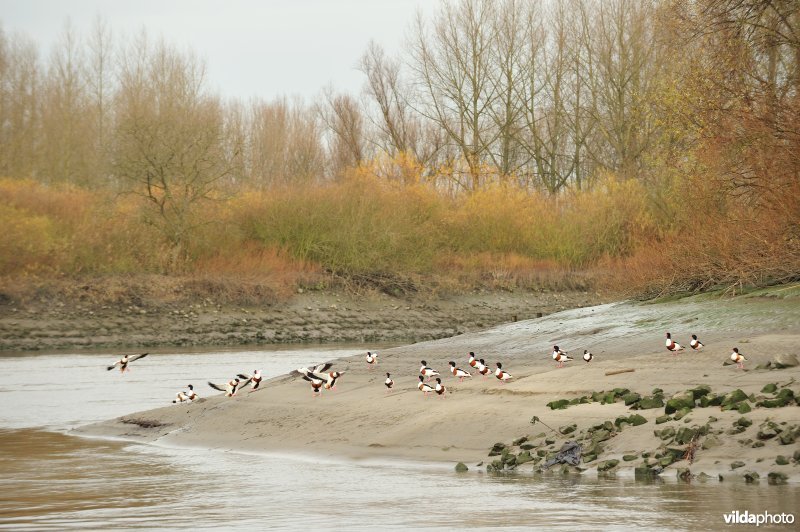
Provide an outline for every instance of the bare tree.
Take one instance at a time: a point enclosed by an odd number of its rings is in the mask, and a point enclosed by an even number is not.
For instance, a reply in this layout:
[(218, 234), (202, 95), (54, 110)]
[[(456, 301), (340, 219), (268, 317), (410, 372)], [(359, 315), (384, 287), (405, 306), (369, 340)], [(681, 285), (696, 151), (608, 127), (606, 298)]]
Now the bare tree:
[(117, 178), (128, 184), (127, 190), (144, 198), (150, 207), (146, 212), (146, 221), (157, 227), (173, 247), (177, 265), (187, 252), (193, 229), (209, 221), (198, 211), (204, 202), (219, 198), (221, 183), (234, 172), (233, 155), (225, 149), (222, 106), (217, 97), (208, 94), (204, 89), (205, 65), (191, 54), (182, 54), (162, 42), (151, 47), (143, 33), (128, 49), (120, 74), (120, 88), (115, 101), (118, 115), (115, 128), (113, 169)]
[(357, 100), (349, 94), (336, 93), (330, 86), (324, 93), (323, 97), (324, 101), (319, 108), (319, 115), (326, 129), (330, 133), (328, 147), (331, 170), (331, 175), (339, 177), (345, 169), (357, 167), (365, 158), (364, 118)]
[(460, 154), (467, 168), (468, 182), (461, 182), (460, 186), (467, 190), (475, 190), (480, 187), (484, 176), (483, 159), (496, 132), (489, 111), (495, 105), (497, 94), (491, 51), (495, 41), (494, 4), (486, 0), (464, 0), (458, 3), (444, 3), (440, 11), (436, 14), (430, 29), (420, 15), (415, 23), (411, 53), (411, 66), (420, 94), (417, 106), (421, 113), (444, 131), (448, 139)]

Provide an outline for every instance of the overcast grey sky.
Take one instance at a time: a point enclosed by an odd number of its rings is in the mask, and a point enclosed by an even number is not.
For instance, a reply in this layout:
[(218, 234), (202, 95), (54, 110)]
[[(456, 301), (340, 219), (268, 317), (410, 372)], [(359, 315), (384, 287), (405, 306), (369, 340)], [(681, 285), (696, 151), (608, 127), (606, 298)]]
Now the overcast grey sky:
[(224, 95), (245, 98), (258, 96), (269, 99), (279, 95), (300, 95), (308, 99), (329, 83), (340, 89), (357, 92), (362, 87), (363, 77), (355, 68), (370, 39), (374, 39), (393, 54), (401, 48), (408, 29), (418, 9), (430, 14), (439, 3), (435, 0), (128, 0), (0, 0), (0, 24), (6, 33), (24, 33), (39, 43), (42, 54), (48, 54), (68, 19), (80, 35), (87, 35), (97, 14), (105, 19), (117, 37), (135, 34), (143, 25), (151, 35), (163, 35), (167, 41), (179, 46), (189, 46), (207, 60), (210, 85)]

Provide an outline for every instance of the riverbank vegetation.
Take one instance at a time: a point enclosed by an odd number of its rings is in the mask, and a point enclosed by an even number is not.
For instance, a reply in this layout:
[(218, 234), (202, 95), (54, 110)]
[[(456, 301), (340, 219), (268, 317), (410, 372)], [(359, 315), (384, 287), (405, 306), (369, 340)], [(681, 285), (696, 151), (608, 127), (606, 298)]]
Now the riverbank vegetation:
[(399, 296), (421, 290), (602, 288), (640, 296), (784, 282), (800, 279), (800, 11), (795, 1), (716, 0), (505, 2), (460, 1), (443, 3), (433, 16), (415, 21), (408, 44), (395, 58), (372, 43), (359, 61), (366, 85), (361, 95), (322, 89), (317, 100), (231, 101), (209, 90), (202, 60), (144, 33), (122, 42), (100, 20), (86, 37), (67, 27), (57, 48), (43, 61), (36, 44), (22, 35), (0, 32), (0, 242), (0, 273), (8, 290), (49, 280), (146, 274), (193, 279), (216, 290), (265, 292), (282, 298), (300, 288), (330, 285), (373, 287)]

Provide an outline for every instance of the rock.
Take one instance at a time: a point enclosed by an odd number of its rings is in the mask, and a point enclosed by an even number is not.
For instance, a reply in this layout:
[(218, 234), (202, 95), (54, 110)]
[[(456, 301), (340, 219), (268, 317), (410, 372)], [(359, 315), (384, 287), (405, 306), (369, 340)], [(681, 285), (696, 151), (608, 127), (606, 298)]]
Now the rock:
[(637, 404), (639, 409), (648, 409), (659, 408), (664, 407), (664, 402), (662, 396), (654, 396), (650, 397), (645, 397), (640, 400)]
[(674, 413), (673, 418), (674, 420), (678, 420), (682, 419), (693, 410), (690, 409), (685, 407)]
[(550, 410), (562, 409), (566, 409), (569, 404), (569, 400), (565, 399), (560, 399), (558, 400), (549, 402), (546, 406), (550, 407), (552, 409)]
[(722, 402), (723, 406), (733, 405), (747, 399), (748, 397), (741, 389), (737, 389), (733, 391), (726, 394)]
[(776, 398), (778, 399), (782, 399), (789, 400), (794, 399), (795, 396), (793, 390), (789, 388), (783, 388), (777, 393)]
[(720, 446), (721, 442), (714, 436), (708, 436), (704, 441), (701, 448), (705, 450)]
[(672, 419), (671, 416), (666, 415), (662, 415), (662, 416), (657, 417), (655, 421), (655, 424), (661, 424), (669, 421)]
[(637, 455), (633, 454), (625, 454), (627, 455), (623, 455), (622, 459), (627, 462), (636, 460), (638, 458)]
[(781, 472), (769, 472), (768, 475), (768, 483), (772, 485), (786, 484), (788, 480), (788, 476)]
[(500, 443), (496, 443), (490, 450), (488, 454), (489, 457), (501, 455), (500, 454), (505, 450), (505, 444)]
[(753, 448), (759, 448), (765, 446), (765, 443), (762, 441), (756, 441), (750, 446)]
[(738, 403), (736, 407), (736, 409), (739, 413), (743, 414), (751, 412), (752, 408), (750, 407), (749, 403), (743, 401), (739, 403)]
[(746, 472), (742, 475), (746, 483), (753, 483), (757, 482), (760, 476), (757, 472), (749, 471), (751, 472)]
[(630, 393), (631, 393), (629, 389), (625, 388), (615, 388), (614, 387), (613, 392), (616, 397), (622, 397)]
[(781, 445), (790, 445), (795, 443), (796, 439), (796, 434), (791, 431), (784, 431), (779, 437)]
[(547, 445), (551, 445), (555, 443), (555, 439), (551, 438), (545, 438), (545, 444)]
[(692, 476), (690, 471), (689, 468), (678, 468), (677, 471), (677, 477), (681, 480), (686, 481), (688, 482), (691, 478)]
[(744, 417), (740, 417), (737, 421), (734, 422), (735, 425), (742, 427), (748, 427), (752, 425), (754, 423), (748, 418)]
[(652, 395), (659, 395), (663, 394), (663, 389), (659, 388), (654, 388), (652, 391)]
[(627, 422), (632, 425), (634, 426), (638, 426), (647, 423), (647, 419), (642, 416), (638, 414), (632, 414), (632, 415), (628, 417)]
[(558, 431), (563, 435), (566, 435), (572, 433), (576, 430), (577, 426), (576, 424), (570, 424), (572, 425), (567, 425), (559, 427)]
[(526, 451), (519, 454), (516, 458), (516, 464), (519, 465), (529, 462), (533, 460), (533, 458), (530, 453)]
[(740, 461), (736, 461), (731, 463), (731, 469), (734, 470), (738, 468), (743, 467), (746, 465), (744, 462)]
[(536, 447), (534, 445), (530, 443), (525, 443), (519, 446), (523, 450), (530, 450)]
[(670, 427), (666, 427), (660, 431), (654, 431), (655, 436), (662, 440), (666, 440), (670, 438), (674, 437), (676, 432), (674, 428)]
[(528, 437), (527, 436), (523, 436), (519, 438), (518, 438), (511, 443), (515, 446), (519, 446), (524, 443), (528, 441)]
[(768, 408), (779, 408), (787, 406), (790, 404), (791, 400), (786, 398), (776, 398), (774, 399), (766, 399), (762, 401), (758, 402), (756, 406)]
[(460, 462), (456, 464), (455, 469), (456, 472), (468, 472), (468, 467), (462, 462)]
[(776, 368), (781, 369), (791, 367), (795, 367), (800, 365), (800, 362), (794, 354), (781, 354), (774, 356), (771, 362)]
[(630, 406), (632, 405), (641, 399), (641, 395), (637, 393), (627, 393), (629, 394), (625, 394), (622, 398), (626, 406)]
[(787, 457), (786, 457), (782, 455), (778, 455), (775, 460), (776, 465), (787, 465), (790, 463)]
[(765, 440), (773, 438), (779, 434), (775, 428), (769, 426), (765, 426), (757, 433), (757, 437), (762, 440)]
[(667, 454), (669, 455), (664, 456), (659, 459), (659, 463), (662, 467), (666, 467), (672, 464), (675, 460), (675, 459), (671, 454)]
[(770, 393), (770, 394), (774, 393), (777, 389), (777, 385), (773, 383), (771, 383), (766, 385), (761, 389), (761, 393)]
[(675, 435), (675, 442), (681, 444), (687, 444), (692, 441), (693, 438), (698, 435), (699, 430), (696, 428), (683, 427), (678, 429)]
[(667, 401), (665, 408), (665, 414), (672, 414), (684, 408), (691, 409), (695, 407), (694, 397), (692, 392), (682, 392), (684, 393), (677, 394)]
[(675, 461), (679, 460), (683, 459), (683, 458), (686, 453), (686, 448), (682, 447), (667, 447), (664, 454), (665, 456), (668, 455), (672, 456)]
[(612, 404), (615, 402), (616, 398), (615, 393), (612, 391), (608, 392), (606, 392), (601, 399), (601, 404)]
[(635, 479), (640, 480), (649, 480), (653, 479), (661, 472), (646, 466), (642, 466), (634, 468)]
[(707, 395), (707, 394), (711, 393), (711, 387), (708, 385), (701, 385), (689, 391), (692, 393), (694, 399), (696, 400), (703, 396)]
[(612, 434), (609, 430), (602, 429), (593, 433), (592, 438), (592, 442), (595, 443), (605, 441), (611, 438)]
[(628, 417), (626, 416), (620, 416), (615, 419), (614, 424), (618, 427), (623, 428), (621, 427), (623, 424), (627, 425), (628, 423)]
[(698, 403), (699, 406), (704, 408), (712, 406), (720, 406), (724, 398), (724, 395), (707, 394), (707, 395), (700, 397)]
[(582, 455), (582, 459), (583, 463), (589, 463), (597, 459), (597, 455), (595, 454), (588, 454), (588, 453)]
[(597, 465), (597, 470), (600, 472), (604, 472), (612, 469), (619, 464), (619, 460), (613, 459), (607, 460), (602, 462)]
[(800, 448), (793, 453), (793, 459), (796, 463), (800, 463)]

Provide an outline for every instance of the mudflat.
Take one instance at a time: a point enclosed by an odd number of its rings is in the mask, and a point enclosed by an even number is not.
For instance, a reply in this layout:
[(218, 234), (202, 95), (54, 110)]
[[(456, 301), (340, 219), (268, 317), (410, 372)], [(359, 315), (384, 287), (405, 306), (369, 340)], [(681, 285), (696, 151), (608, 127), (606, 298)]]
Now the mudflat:
[[(688, 468), (689, 474), (744, 478), (745, 473), (780, 482), (800, 478), (800, 417), (796, 398), (779, 405), (772, 402), (778, 395), (795, 398), (800, 394), (800, 367), (763, 368), (777, 356), (800, 356), (800, 306), (796, 297), (778, 297), (770, 291), (732, 298), (702, 296), (655, 304), (623, 302), (569, 310), (535, 319), (523, 320), (434, 341), (421, 342), (381, 351), (377, 366), (369, 366), (362, 355), (333, 361), (332, 370), (344, 371), (336, 389), (314, 397), (308, 382), (289, 375), (269, 376), (257, 393), (242, 392), (234, 397), (213, 396), (194, 403), (141, 412), (79, 429), (82, 433), (175, 445), (257, 452), (287, 452), (358, 459), (393, 458), (434, 462), (448, 466), (463, 461), (470, 469), (493, 467), (532, 472), (569, 440), (579, 441), (585, 451), (582, 462), (571, 470), (609, 473), (649, 469), (664, 475)], [(698, 388), (720, 400), (706, 406), (699, 400), (680, 416), (661, 405), (652, 408), (640, 401), (627, 406), (620, 396), (608, 402), (590, 399), (593, 393), (619, 390), (649, 398), (660, 396), (664, 402)], [(465, 370), (470, 350), (494, 369), (498, 361), (514, 378), (507, 383), (475, 374), (461, 382), (446, 371), (451, 360)], [(440, 372), (447, 394), (425, 396), (417, 387), (421, 360)], [(559, 369), (551, 357), (554, 344), (575, 358)], [(725, 363), (736, 346), (747, 358), (744, 370)], [(664, 346), (667, 331), (687, 349), (674, 356)], [(747, 397), (732, 410), (719, 403), (736, 390)], [(703, 350), (695, 353), (687, 345), (692, 333), (706, 343)], [(554, 410), (547, 404), (564, 398), (577, 404)], [(390, 393), (382, 383), (389, 371), (396, 385)], [(506, 451), (487, 456), (495, 442), (505, 445)], [(585, 348), (595, 355), (589, 364), (580, 359)], [(645, 418), (634, 423), (629, 417), (636, 414)], [(508, 456), (520, 462), (509, 467)]]

